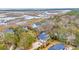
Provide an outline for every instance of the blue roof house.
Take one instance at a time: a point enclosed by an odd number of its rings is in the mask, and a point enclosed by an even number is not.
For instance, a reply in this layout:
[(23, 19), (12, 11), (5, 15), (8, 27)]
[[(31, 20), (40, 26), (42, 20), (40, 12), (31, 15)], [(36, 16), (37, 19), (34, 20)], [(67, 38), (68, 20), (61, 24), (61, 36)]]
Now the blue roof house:
[(49, 35), (44, 32), (40, 33), (40, 35), (38, 37), (39, 40), (43, 42), (45, 42), (51, 37)]
[(64, 44), (57, 44), (55, 45), (50, 47), (48, 50), (64, 50), (65, 48)]

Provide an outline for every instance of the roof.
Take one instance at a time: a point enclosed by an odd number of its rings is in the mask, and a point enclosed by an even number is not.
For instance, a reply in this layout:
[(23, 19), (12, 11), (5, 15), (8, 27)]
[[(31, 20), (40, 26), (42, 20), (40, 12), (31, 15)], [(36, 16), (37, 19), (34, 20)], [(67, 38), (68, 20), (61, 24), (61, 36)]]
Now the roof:
[(33, 26), (31, 27), (36, 28), (40, 26), (47, 25), (47, 22), (38, 22), (31, 25)]
[(64, 44), (57, 44), (53, 46), (48, 49), (49, 50), (64, 50), (65, 46), (64, 48)]
[(23, 29), (28, 30), (28, 27), (26, 26), (24, 26)]
[(9, 32), (9, 33), (14, 31), (10, 29), (7, 29), (3, 32)]
[(33, 26), (31, 27), (36, 28), (42, 24), (38, 23), (35, 23), (31, 25)]
[(49, 36), (49, 35), (44, 32), (42, 33), (37, 37), (41, 40), (47, 40)]

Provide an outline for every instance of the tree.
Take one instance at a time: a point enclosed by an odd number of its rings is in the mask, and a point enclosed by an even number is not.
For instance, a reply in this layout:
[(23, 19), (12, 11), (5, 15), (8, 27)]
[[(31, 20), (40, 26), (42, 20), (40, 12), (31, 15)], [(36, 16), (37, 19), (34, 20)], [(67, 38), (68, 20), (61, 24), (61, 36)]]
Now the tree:
[(5, 45), (6, 44), (0, 43), (0, 50), (6, 50), (7, 49)]
[(79, 32), (77, 32), (76, 35), (76, 39), (74, 41), (74, 45), (79, 46)]
[(33, 31), (31, 30), (27, 31), (20, 26), (14, 28), (12, 27), (8, 28), (11, 30), (13, 30), (13, 32), (11, 33), (5, 33), (5, 39), (7, 43), (9, 43), (14, 46), (14, 49), (18, 48), (23, 49), (29, 49), (32, 45), (32, 43), (36, 41), (36, 38), (34, 30)]
[(24, 32), (24, 28), (23, 30), (22, 27), (19, 26), (14, 28), (12, 27), (8, 28), (11, 30), (13, 30), (13, 32), (11, 33), (5, 33), (5, 38), (6, 42), (11, 44), (15, 46), (14, 47), (15, 49), (18, 45), (18, 43), (21, 39), (21, 35), (22, 37), (21, 33)]
[(19, 47), (22, 47), (24, 49), (28, 49), (32, 47), (32, 43), (36, 41), (37, 40), (35, 36), (32, 35), (34, 34), (29, 32), (31, 31), (28, 32), (24, 33), (26, 32), (22, 33), (22, 38), (18, 44), (19, 44)]
[(79, 15), (79, 11), (75, 10), (73, 10), (67, 13), (66, 14), (71, 16), (74, 15)]
[[(5, 39), (4, 44), (5, 42), (6, 46), (10, 46), (8, 45), (11, 44), (10, 47), (12, 45), (16, 45), (17, 41), (15, 35), (11, 33), (5, 33)], [(13, 47), (14, 50), (15, 47), (17, 46)], [(9, 48), (8, 47), (8, 49), (9, 49)]]
[(67, 41), (67, 40), (64, 34), (63, 33), (61, 34), (62, 33), (58, 34), (58, 40), (64, 43), (68, 42)]

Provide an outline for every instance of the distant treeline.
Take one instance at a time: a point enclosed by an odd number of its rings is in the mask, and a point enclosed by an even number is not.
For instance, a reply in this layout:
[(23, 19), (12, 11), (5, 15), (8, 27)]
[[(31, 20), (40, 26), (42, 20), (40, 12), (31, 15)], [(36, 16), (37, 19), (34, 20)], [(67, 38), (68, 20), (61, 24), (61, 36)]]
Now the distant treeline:
[(24, 8), (18, 8), (20, 9), (16, 8), (12, 9), (11, 8), (5, 9), (7, 8), (3, 9), (0, 9), (0, 11), (44, 11), (57, 10), (75, 10), (79, 11), (79, 8), (29, 8), (31, 9), (27, 8), (23, 9)]

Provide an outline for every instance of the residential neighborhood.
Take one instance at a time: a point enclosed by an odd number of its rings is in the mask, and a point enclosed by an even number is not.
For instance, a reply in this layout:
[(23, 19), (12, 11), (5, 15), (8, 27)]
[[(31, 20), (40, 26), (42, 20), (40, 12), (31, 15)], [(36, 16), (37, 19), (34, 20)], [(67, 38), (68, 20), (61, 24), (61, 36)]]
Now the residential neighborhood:
[(6, 10), (6, 9), (4, 10), (0, 10), (0, 50), (78, 50), (79, 48), (79, 9), (34, 9), (16, 10), (18, 9), (14, 10), (15, 9), (11, 10)]

